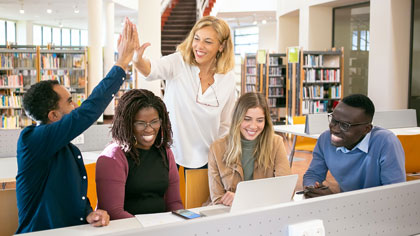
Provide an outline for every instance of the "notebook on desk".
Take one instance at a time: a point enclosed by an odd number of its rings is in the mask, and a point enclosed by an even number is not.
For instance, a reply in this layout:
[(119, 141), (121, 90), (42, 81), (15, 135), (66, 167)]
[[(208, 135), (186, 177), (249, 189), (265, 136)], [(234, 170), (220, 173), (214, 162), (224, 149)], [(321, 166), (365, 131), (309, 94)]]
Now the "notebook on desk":
[(243, 181), (238, 184), (233, 202), (231, 207), (226, 207), (200, 211), (202, 215), (208, 216), (231, 212), (231, 213), (244, 211), (255, 208), (273, 205), (291, 201), (294, 194), (294, 190), (298, 179), (298, 175), (289, 175), (287, 176), (282, 176), (255, 180)]

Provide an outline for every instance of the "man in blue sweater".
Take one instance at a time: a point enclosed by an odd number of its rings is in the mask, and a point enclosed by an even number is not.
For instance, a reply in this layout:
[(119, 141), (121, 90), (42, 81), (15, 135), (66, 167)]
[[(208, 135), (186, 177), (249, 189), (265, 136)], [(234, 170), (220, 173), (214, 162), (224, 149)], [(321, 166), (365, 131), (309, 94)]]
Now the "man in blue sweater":
[(16, 189), (19, 224), (16, 233), (23, 233), (89, 223), (94, 226), (104, 226), (109, 224), (109, 216), (106, 211), (100, 210), (93, 211), (87, 196), (87, 176), (80, 150), (74, 145), (69, 142), (82, 133), (98, 119), (112, 99), (113, 95), (118, 91), (126, 75), (125, 70), (133, 56), (138, 35), (134, 25), (126, 18), (125, 27), (118, 43), (119, 58), (116, 64), (102, 81), (98, 84), (85, 102), (79, 107), (72, 101), (72, 97), (65, 87), (61, 85), (56, 81), (42, 81), (32, 86), (24, 96), (23, 105), (26, 112), (38, 124), (27, 127), (22, 131), (18, 140), (17, 155), (18, 172), (16, 179)]
[(398, 139), (391, 131), (378, 127), (373, 127), (371, 123), (375, 112), (374, 104), (367, 96), (359, 94), (355, 94), (346, 97), (338, 104), (332, 113), (328, 115), (329, 121), (329, 130), (320, 135), (313, 153), (313, 158), (311, 163), (303, 178), (303, 182), (306, 197), (314, 197), (332, 194), (331, 190), (322, 184), (326, 177), (327, 171), (329, 170), (340, 186), (342, 192), (378, 186), (395, 183), (404, 182), (406, 178), (405, 173), (405, 155), (401, 144)]

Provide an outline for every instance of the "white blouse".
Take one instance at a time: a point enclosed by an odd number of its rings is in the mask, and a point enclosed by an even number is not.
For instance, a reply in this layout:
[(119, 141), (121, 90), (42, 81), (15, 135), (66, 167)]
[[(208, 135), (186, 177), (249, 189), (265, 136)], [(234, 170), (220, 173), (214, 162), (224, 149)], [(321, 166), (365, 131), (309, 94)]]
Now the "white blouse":
[(235, 84), (235, 79), (233, 71), (223, 74), (214, 74), (214, 82), (203, 94), (199, 76), (200, 71), (198, 67), (187, 63), (183, 60), (181, 53), (177, 52), (156, 60), (151, 60), (151, 72), (145, 80), (166, 80), (166, 87), (164, 97), (164, 101), (168, 110), (173, 132), (173, 144), (172, 149), (177, 164), (190, 168), (197, 168), (205, 165), (208, 161), (208, 154), (210, 145), (217, 139), (227, 134), (230, 127), (231, 119), (236, 99)]

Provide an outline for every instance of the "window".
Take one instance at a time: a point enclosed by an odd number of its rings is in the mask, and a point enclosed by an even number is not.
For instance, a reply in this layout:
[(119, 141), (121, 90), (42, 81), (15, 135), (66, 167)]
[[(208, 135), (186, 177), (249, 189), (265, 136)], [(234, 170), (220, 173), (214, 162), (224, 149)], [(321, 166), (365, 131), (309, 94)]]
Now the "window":
[(59, 28), (53, 28), (52, 31), (52, 43), (56, 46), (61, 46), (61, 29)]
[(62, 30), (62, 46), (71, 46), (70, 41), (70, 29), (64, 28)]
[(81, 30), (81, 39), (80, 37), (81, 46), (88, 46), (88, 34), (87, 30)]
[(259, 31), (257, 26), (254, 26), (250, 27), (246, 27), (236, 28), (234, 31), (234, 38), (235, 54), (238, 55), (243, 55), (246, 53), (255, 53), (258, 49), (258, 35)]
[(16, 24), (15, 22), (7, 21), (7, 42), (11, 43), (16, 44)]
[(362, 3), (353, 5), (335, 8), (333, 10), (333, 44), (332, 46), (337, 48), (344, 47), (344, 79), (344, 96), (355, 93), (358, 93), (367, 95), (368, 79), (369, 42), (370, 14), (370, 7), (369, 3)]
[(33, 28), (33, 44), (36, 45), (42, 45), (42, 27), (39, 25), (34, 25)]
[(80, 30), (72, 29), (71, 30), (71, 46), (80, 46)]
[(42, 29), (42, 45), (46, 45), (51, 44), (52, 40), (51, 40), (52, 38), (51, 29), (52, 31), (51, 27), (49, 27), (43, 26)]

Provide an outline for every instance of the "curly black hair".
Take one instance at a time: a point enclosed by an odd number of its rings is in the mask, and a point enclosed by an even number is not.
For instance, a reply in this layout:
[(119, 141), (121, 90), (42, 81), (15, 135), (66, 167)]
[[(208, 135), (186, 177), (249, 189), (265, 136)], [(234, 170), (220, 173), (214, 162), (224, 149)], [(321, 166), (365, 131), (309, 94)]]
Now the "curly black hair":
[(342, 99), (342, 102), (349, 106), (363, 109), (366, 115), (372, 120), (375, 112), (375, 107), (373, 103), (370, 98), (362, 94), (353, 94), (348, 96), (347, 96)]
[(164, 163), (167, 163), (166, 159), (166, 148), (169, 148), (172, 143), (172, 132), (171, 125), (166, 107), (163, 101), (157, 96), (156, 96), (150, 91), (143, 89), (132, 89), (132, 90), (125, 92), (119, 101), (116, 109), (111, 130), (113, 140), (121, 146), (127, 156), (133, 159), (137, 165), (139, 162), (139, 151), (134, 147), (136, 142), (134, 135), (134, 118), (138, 111), (144, 108), (150, 107), (155, 108), (161, 120), (161, 126), (154, 144), (161, 153)]
[(29, 90), (24, 94), (23, 99), (23, 107), (28, 117), (39, 123), (43, 124), (48, 123), (49, 120), (48, 115), (49, 111), (59, 108), (58, 107), (59, 95), (52, 88), (60, 83), (56, 80), (46, 80), (37, 83), (31, 86)]

